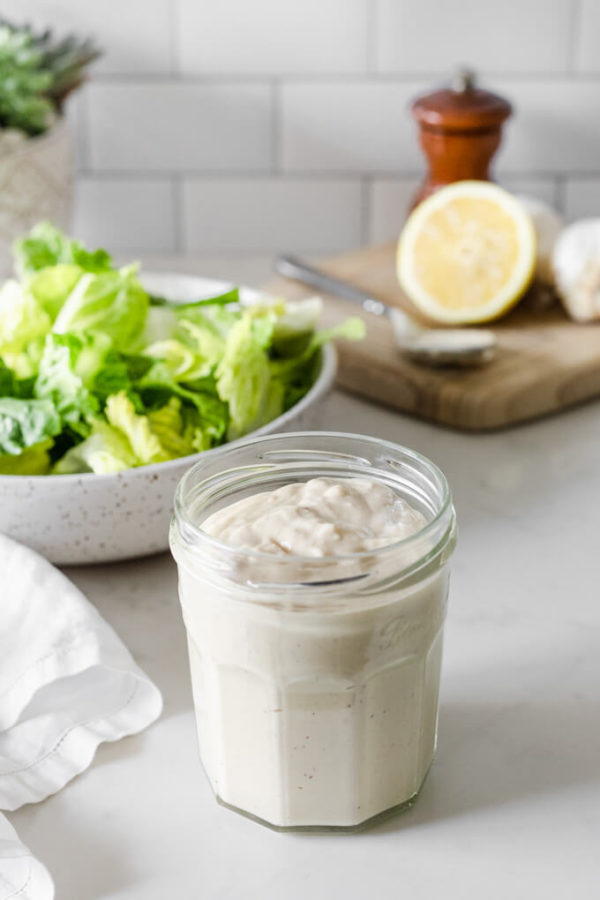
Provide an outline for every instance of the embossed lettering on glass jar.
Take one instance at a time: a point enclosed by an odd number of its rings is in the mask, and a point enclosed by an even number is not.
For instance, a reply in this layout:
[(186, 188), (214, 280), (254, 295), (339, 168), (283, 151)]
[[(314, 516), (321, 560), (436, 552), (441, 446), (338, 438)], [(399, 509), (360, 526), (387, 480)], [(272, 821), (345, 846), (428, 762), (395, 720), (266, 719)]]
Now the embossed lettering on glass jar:
[[(369, 437), (330, 433), (300, 433), (257, 438), (198, 462), (183, 478), (177, 491), (170, 543), (179, 568), (180, 597), (187, 631), (201, 758), (218, 801), (279, 829), (321, 828), (357, 829), (377, 816), (412, 804), (430, 767), (435, 747), (443, 629), (448, 589), (449, 561), (455, 542), (455, 519), (448, 485), (442, 473), (429, 460), (405, 448)], [(390, 487), (425, 517), (426, 525), (412, 536), (366, 552), (324, 557), (277, 556), (229, 546), (203, 532), (201, 523), (218, 510), (254, 494), (319, 477), (338, 479), (368, 478)]]

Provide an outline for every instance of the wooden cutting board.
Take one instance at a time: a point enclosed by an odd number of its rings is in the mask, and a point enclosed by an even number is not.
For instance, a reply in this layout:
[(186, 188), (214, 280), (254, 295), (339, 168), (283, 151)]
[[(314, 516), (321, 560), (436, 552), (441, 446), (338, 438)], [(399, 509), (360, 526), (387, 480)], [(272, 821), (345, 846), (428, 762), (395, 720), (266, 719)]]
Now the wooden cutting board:
[[(387, 322), (363, 313), (368, 335), (361, 343), (338, 342), (339, 358), (338, 384), (349, 391), (432, 421), (467, 430), (488, 430), (510, 425), (557, 411), (600, 395), (600, 324), (577, 325), (569, 320), (559, 307), (537, 313), (522, 307), (491, 326), (499, 341), (498, 357), (480, 369), (433, 369), (420, 366), (405, 359), (396, 348)], [(327, 272), (352, 283), (390, 304), (408, 308), (408, 302), (399, 289), (395, 273), (395, 244), (358, 250), (318, 264)], [(294, 299), (312, 295), (315, 291), (298, 282), (279, 278), (266, 285), (268, 292)], [(325, 322), (329, 324), (358, 312), (353, 305), (337, 298), (326, 297)]]

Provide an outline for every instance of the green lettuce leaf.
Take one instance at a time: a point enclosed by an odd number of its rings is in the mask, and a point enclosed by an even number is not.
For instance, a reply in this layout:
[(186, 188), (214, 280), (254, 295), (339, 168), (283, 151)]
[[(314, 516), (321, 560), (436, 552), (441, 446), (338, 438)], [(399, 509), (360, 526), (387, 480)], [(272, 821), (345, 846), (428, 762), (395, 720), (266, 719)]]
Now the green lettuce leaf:
[(35, 397), (47, 399), (51, 402), (63, 421), (80, 433), (87, 434), (90, 429), (84, 421), (95, 414), (99, 408), (98, 400), (92, 395), (85, 385), (85, 378), (89, 378), (103, 365), (104, 353), (94, 347), (94, 337), (84, 338), (69, 334), (62, 335), (52, 334), (47, 336), (34, 389)]
[(168, 404), (147, 416), (137, 414), (132, 402), (124, 392), (108, 397), (105, 412), (107, 421), (98, 418), (93, 421), (90, 435), (83, 442), (72, 448), (58, 461), (53, 470), (54, 474), (67, 474), (79, 472), (114, 472), (129, 468), (167, 460), (194, 452), (194, 430), (186, 422), (182, 415), (179, 401), (171, 399)]
[(229, 440), (239, 437), (282, 413), (284, 392), (280, 385), (273, 384), (269, 357), (267, 351), (273, 332), (276, 316), (273, 311), (249, 308), (244, 312), (227, 337), (223, 356), (216, 369), (216, 382), (218, 397), (229, 405), (229, 424), (227, 434)]
[(87, 251), (81, 243), (65, 235), (49, 221), (36, 224), (29, 234), (17, 240), (14, 245), (14, 253), (17, 270), (21, 276), (60, 264), (74, 264), (89, 272), (100, 272), (111, 268), (112, 263), (110, 255), (104, 250)]
[(11, 397), (18, 396), (18, 390), (17, 386), (18, 382), (14, 372), (0, 359), (0, 397)]
[(236, 286), (223, 294), (208, 298), (203, 298), (195, 301), (184, 303), (179, 303), (157, 295), (150, 295), (150, 301), (153, 306), (163, 306), (172, 307), (177, 310), (185, 310), (194, 309), (205, 306), (222, 306), (239, 303), (239, 290)]
[(106, 405), (105, 414), (109, 424), (119, 431), (127, 439), (137, 463), (142, 465), (164, 461), (169, 458), (169, 454), (162, 445), (157, 435), (153, 432), (149, 418), (136, 413), (134, 405), (124, 392), (108, 397)]
[(19, 283), (8, 279), (0, 290), (0, 357), (23, 378), (34, 374), (43, 343), (43, 339), (50, 329), (51, 325), (50, 317), (35, 299), (23, 289)]
[(174, 458), (191, 454), (203, 448), (203, 433), (198, 434), (190, 413), (184, 410), (181, 400), (174, 396), (165, 405), (154, 411), (149, 413), (148, 418), (152, 432), (157, 436), (161, 445), (168, 454), (170, 458)]
[(83, 275), (65, 302), (56, 319), (52, 329), (55, 333), (62, 334), (67, 332), (86, 333), (93, 331), (102, 332), (113, 340), (116, 350), (131, 351), (143, 332), (148, 306), (148, 297), (137, 278), (137, 265), (132, 265), (119, 270), (102, 272), (96, 275), (89, 273)]
[(173, 335), (178, 323), (177, 317), (173, 307), (161, 306), (150, 306), (147, 313), (144, 330), (140, 342), (143, 347), (148, 346), (160, 341), (170, 339)]
[(192, 350), (179, 341), (171, 339), (164, 341), (160, 341), (144, 348), (144, 355), (156, 359), (162, 360), (169, 370), (172, 377), (175, 381), (192, 381), (201, 378), (210, 373), (210, 366)]
[(0, 454), (8, 454), (15, 455), (20, 454), (23, 450), (58, 434), (62, 427), (61, 419), (50, 400), (42, 399), (27, 400), (3, 396), (0, 400)]
[(25, 283), (25, 289), (39, 304), (53, 321), (71, 292), (83, 274), (83, 268), (73, 264), (59, 264), (41, 270), (30, 276)]
[(0, 397), (16, 397), (24, 399), (32, 399), (34, 394), (35, 377), (31, 377), (23, 379), (19, 379), (14, 371), (11, 369), (0, 359)]
[(302, 352), (296, 356), (271, 359), (271, 378), (283, 387), (284, 395), (283, 406), (285, 410), (289, 409), (297, 403), (308, 391), (318, 376), (318, 369), (320, 358), (319, 352), (323, 345), (336, 338), (342, 338), (352, 341), (360, 340), (364, 336), (365, 328), (363, 320), (357, 317), (352, 317), (340, 324), (331, 328), (314, 332)]
[(47, 440), (28, 448), (16, 455), (0, 455), (0, 475), (45, 475), (49, 473), (50, 469), (50, 457), (48, 451), (52, 444), (52, 440)]
[[(170, 309), (152, 308), (147, 319), (153, 321), (151, 325), (146, 324), (145, 335), (146, 340), (152, 335), (153, 340), (148, 341), (143, 351), (145, 355), (164, 361), (176, 381), (192, 382), (205, 377), (211, 373), (223, 354), (224, 340), (219, 328), (214, 324), (206, 313), (188, 305), (189, 318), (178, 308)], [(157, 339), (159, 333), (162, 337)]]
[(151, 368), (136, 384), (136, 388), (139, 392), (144, 403), (148, 407), (158, 408), (168, 403), (173, 396), (184, 401), (187, 418), (195, 430), (194, 449), (207, 449), (221, 443), (225, 435), (229, 420), (228, 404), (217, 396), (215, 377), (210, 376), (202, 380), (202, 385), (195, 383), (193, 388), (189, 385), (183, 385), (175, 381), (169, 368), (164, 361), (159, 360)]
[(318, 296), (303, 300), (284, 304), (276, 320), (271, 345), (271, 351), (274, 355), (287, 357), (296, 356), (305, 351), (316, 329), (324, 307), (322, 301)]
[(53, 467), (52, 474), (70, 474), (90, 472), (101, 473), (119, 472), (136, 466), (138, 463), (127, 439), (118, 429), (112, 427), (103, 420), (98, 419), (94, 421), (90, 435), (84, 441), (69, 449)]

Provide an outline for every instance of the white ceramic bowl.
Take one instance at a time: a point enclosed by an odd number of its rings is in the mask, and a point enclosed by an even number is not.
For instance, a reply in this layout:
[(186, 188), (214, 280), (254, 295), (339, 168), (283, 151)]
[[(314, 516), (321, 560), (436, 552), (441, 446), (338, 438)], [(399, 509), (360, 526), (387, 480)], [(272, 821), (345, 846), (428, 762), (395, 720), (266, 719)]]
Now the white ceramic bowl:
[[(168, 549), (168, 529), (175, 486), (188, 468), (208, 453), (219, 454), (221, 447), (203, 453), (111, 474), (87, 474), (52, 476), (0, 476), (0, 531), (38, 551), (51, 561), (60, 564), (86, 564), (120, 560), (159, 552)], [(336, 355), (333, 346), (326, 346), (323, 351), (320, 374), (308, 393), (292, 408), (265, 426), (255, 431), (253, 435), (304, 429), (303, 420), (311, 407), (328, 392), (334, 380), (336, 368)], [(154, 274), (144, 274), (143, 282), (151, 292), (176, 299), (187, 300), (221, 293), (231, 288), (229, 284), (194, 277)], [(243, 288), (242, 302), (253, 302), (258, 296), (258, 292)]]

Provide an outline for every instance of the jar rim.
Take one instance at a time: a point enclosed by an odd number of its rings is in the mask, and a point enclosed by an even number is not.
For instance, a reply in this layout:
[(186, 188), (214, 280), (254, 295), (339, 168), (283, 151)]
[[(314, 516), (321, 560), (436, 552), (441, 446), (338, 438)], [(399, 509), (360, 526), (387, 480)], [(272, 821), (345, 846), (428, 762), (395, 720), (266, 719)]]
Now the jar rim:
[[(340, 563), (364, 560), (379, 560), (421, 542), (433, 533), (450, 510), (454, 521), (451, 491), (447, 480), (441, 469), (426, 456), (402, 445), (375, 437), (358, 433), (325, 431), (302, 431), (251, 437), (231, 448), (224, 447), (221, 453), (212, 455), (211, 464), (257, 445), (269, 445), (286, 440), (321, 439), (325, 442), (332, 439), (341, 439), (349, 443), (365, 442), (369, 445), (401, 455), (407, 460), (419, 464), (425, 471), (429, 479), (436, 484), (440, 492), (439, 508), (420, 530), (406, 537), (383, 546), (364, 551), (318, 557), (292, 554), (279, 557), (283, 564), (307, 565), (326, 567)], [(210, 548), (222, 554), (234, 554), (245, 559), (260, 562), (273, 561), (275, 555), (247, 548), (235, 546), (222, 541), (206, 532), (187, 514), (185, 494), (197, 472), (209, 464), (201, 459), (187, 471), (177, 485), (174, 501), (174, 520), (179, 525), (183, 524), (187, 532), (191, 533), (197, 546)], [(258, 460), (250, 464), (223, 469), (201, 481), (197, 486), (223, 485), (224, 479), (248, 470), (257, 470)], [(309, 457), (312, 452), (316, 461), (320, 453), (335, 458), (358, 461), (368, 464), (368, 460), (354, 455), (325, 450), (316, 451), (295, 447), (294, 452)], [(380, 470), (372, 467), (372, 476), (380, 481)], [(436, 540), (428, 549), (434, 554), (440, 543)], [(268, 471), (269, 461), (260, 467), (260, 471)]]

